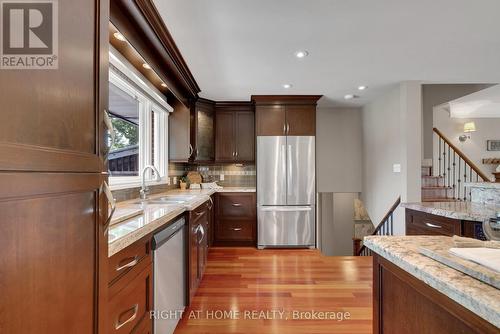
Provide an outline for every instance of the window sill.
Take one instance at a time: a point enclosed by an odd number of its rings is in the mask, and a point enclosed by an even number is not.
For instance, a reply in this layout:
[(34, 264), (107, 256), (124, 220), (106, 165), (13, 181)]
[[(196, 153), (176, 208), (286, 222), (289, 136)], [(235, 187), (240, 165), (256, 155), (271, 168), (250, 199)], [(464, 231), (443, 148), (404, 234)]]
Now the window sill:
[[(113, 177), (110, 177), (109, 180), (110, 188), (112, 191), (117, 190), (121, 190), (134, 188), (138, 188), (142, 186), (142, 181), (139, 179), (134, 178), (134, 180), (126, 181), (122, 179), (120, 180), (113, 180)], [(161, 180), (157, 182), (157, 181), (146, 180), (146, 185), (148, 186), (163, 185), (169, 185), (167, 178), (162, 178)]]

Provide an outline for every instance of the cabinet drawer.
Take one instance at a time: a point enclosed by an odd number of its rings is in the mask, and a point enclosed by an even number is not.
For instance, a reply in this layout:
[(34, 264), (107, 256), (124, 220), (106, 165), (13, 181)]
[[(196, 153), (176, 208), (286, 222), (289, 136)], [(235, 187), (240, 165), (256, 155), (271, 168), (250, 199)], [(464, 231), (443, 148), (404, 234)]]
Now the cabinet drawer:
[(152, 307), (152, 266), (148, 265), (121, 290), (110, 299), (109, 308), (109, 333), (121, 334), (122, 333), (130, 333), (144, 319), (149, 321), (149, 312)]
[(217, 240), (226, 241), (250, 241), (254, 240), (255, 221), (235, 220), (229, 220), (219, 219), (217, 222)]
[(196, 222), (203, 217), (203, 216), (208, 214), (208, 204), (209, 202), (207, 201), (188, 213), (190, 214), (190, 222), (194, 223)]
[(448, 218), (425, 213), (411, 210), (406, 210), (406, 234), (409, 235), (446, 235), (445, 236), (462, 235), (461, 230), (461, 221)]
[(138, 241), (124, 249), (110, 258), (108, 268), (109, 268), (108, 273), (109, 282), (112, 283), (120, 277), (121, 277), (138, 265), (142, 260), (145, 260), (151, 262), (151, 250), (150, 239), (149, 237), (146, 239)]
[(250, 219), (256, 217), (256, 208), (255, 193), (219, 193), (218, 196), (218, 217)]

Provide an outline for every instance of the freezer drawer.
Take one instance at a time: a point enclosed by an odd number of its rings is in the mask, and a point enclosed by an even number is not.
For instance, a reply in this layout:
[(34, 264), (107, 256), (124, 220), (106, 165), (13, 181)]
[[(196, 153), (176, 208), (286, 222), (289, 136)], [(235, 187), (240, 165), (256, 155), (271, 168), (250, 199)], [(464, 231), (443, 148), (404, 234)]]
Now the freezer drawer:
[(258, 206), (258, 245), (260, 248), (265, 247), (315, 247), (315, 206)]

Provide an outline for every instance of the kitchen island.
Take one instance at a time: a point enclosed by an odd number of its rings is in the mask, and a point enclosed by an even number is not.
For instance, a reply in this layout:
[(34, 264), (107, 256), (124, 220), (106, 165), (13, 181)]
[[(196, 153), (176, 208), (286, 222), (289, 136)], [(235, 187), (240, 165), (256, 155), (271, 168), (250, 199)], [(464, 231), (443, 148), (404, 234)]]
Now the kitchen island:
[(374, 333), (498, 333), (500, 325), (500, 290), (438, 262), (419, 253), (419, 248), (447, 244), (452, 245), (451, 237), (443, 236), (365, 236), (364, 244), (373, 252), (374, 286)]

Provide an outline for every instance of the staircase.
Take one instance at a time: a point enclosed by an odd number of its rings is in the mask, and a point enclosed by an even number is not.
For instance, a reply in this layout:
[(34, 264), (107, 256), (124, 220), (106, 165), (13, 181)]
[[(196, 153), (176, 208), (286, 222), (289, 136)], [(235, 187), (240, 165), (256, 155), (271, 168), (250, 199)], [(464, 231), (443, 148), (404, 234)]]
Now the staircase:
[(433, 167), (426, 166), (422, 166), (422, 202), (429, 202), (466, 201), (470, 201), (471, 193), (467, 186), (467, 182), (491, 182), (491, 177), (482, 172), (474, 163), (439, 130), (434, 127), (434, 152)]
[(431, 166), (422, 166), (422, 187), (421, 198), (422, 202), (436, 202), (457, 201), (454, 197), (454, 191), (453, 187), (445, 186), (445, 180), (444, 176), (433, 176)]

